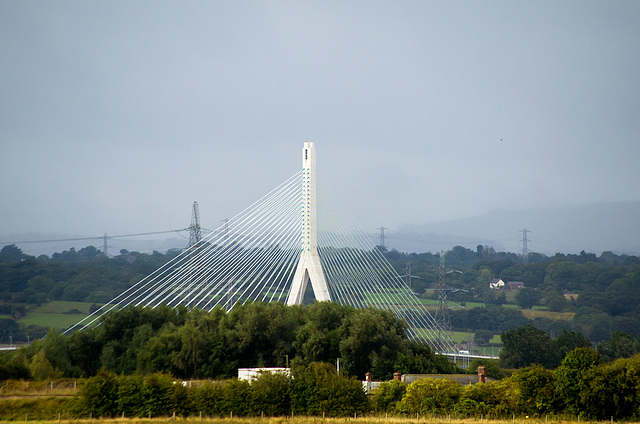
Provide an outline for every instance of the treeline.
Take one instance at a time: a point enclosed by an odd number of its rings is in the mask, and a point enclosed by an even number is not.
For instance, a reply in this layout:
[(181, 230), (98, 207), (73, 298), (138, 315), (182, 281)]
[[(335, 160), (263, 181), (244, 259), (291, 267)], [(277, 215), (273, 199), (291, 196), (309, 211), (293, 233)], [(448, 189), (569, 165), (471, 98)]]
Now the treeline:
[[(576, 313), (567, 321), (554, 321), (544, 318), (528, 320), (520, 313), (500, 310), (456, 311), (452, 313), (452, 325), (463, 332), (468, 328), (492, 330), (496, 332), (528, 323), (550, 332), (559, 332), (563, 329), (579, 331), (595, 342), (606, 340), (615, 332), (625, 332), (640, 337), (640, 291), (636, 289), (640, 284), (640, 257), (627, 255), (617, 255), (611, 252), (604, 252), (599, 256), (584, 251), (576, 255), (557, 254), (552, 257), (534, 253), (529, 254), (527, 264), (515, 253), (496, 252), (490, 247), (478, 245), (475, 251), (458, 245), (444, 254), (447, 267), (461, 272), (447, 274), (447, 285), (459, 289), (449, 294), (449, 300), (463, 302), (481, 302), (493, 306), (499, 306), (508, 302), (504, 292), (488, 288), (492, 278), (499, 278), (505, 281), (522, 281), (526, 288), (508, 301), (522, 308), (541, 306), (555, 312), (569, 312)], [(385, 254), (394, 267), (404, 273), (406, 265), (410, 265), (411, 273), (420, 279), (412, 279), (412, 288), (425, 297), (436, 297), (437, 293), (429, 289), (435, 288), (438, 277), (439, 256), (430, 253), (410, 254), (390, 251)], [(470, 315), (477, 314), (486, 316), (498, 312), (501, 319), (476, 319)]]
[(376, 410), (410, 414), (428, 414), (441, 415), (452, 414), (459, 417), (507, 418), (513, 415), (576, 417), (580, 419), (609, 420), (636, 420), (640, 418), (640, 355), (604, 364), (598, 353), (588, 348), (579, 348), (567, 354), (559, 367), (554, 372), (537, 365), (517, 370), (509, 377), (496, 382), (463, 386), (452, 381), (428, 379), (417, 381), (408, 386), (400, 382), (384, 383), (373, 400)]
[[(448, 294), (451, 301), (484, 303), (486, 307), (503, 305), (508, 302), (526, 308), (541, 306), (555, 312), (572, 312), (571, 318), (561, 321), (539, 318), (528, 320), (518, 311), (498, 310), (456, 311), (452, 313), (452, 323), (457, 330), (481, 329), (497, 333), (506, 329), (529, 323), (548, 332), (558, 333), (563, 329), (578, 331), (584, 334), (593, 342), (607, 340), (615, 331), (628, 333), (638, 338), (640, 333), (640, 257), (603, 252), (600, 256), (584, 252), (577, 255), (557, 254), (551, 257), (533, 253), (529, 254), (527, 264), (515, 253), (497, 252), (491, 247), (478, 245), (475, 251), (457, 245), (445, 254), (447, 267), (459, 271), (447, 274), (447, 285), (459, 289)], [(106, 303), (177, 255), (179, 250), (162, 253), (145, 254), (123, 250), (116, 256), (109, 258), (93, 246), (37, 257), (26, 255), (13, 244), (0, 249), (0, 314), (8, 317), (0, 319), (0, 336), (5, 343), (10, 334), (13, 342), (41, 337), (46, 329), (36, 327), (22, 328), (16, 321), (27, 313), (29, 307), (53, 300), (80, 301), (100, 304)], [(439, 254), (423, 253), (403, 253), (381, 249), (399, 274), (406, 274), (409, 265), (412, 276), (412, 289), (423, 297), (434, 297), (438, 276)], [(488, 287), (492, 278), (500, 278), (504, 281), (522, 281), (526, 287), (513, 298)]]
[(69, 407), (72, 415), (79, 418), (98, 417), (124, 417), (191, 416), (273, 416), (302, 415), (351, 416), (369, 411), (369, 401), (360, 381), (337, 373), (334, 366), (324, 363), (313, 363), (306, 366), (293, 367), (291, 375), (267, 372), (251, 382), (234, 379), (180, 384), (167, 374), (120, 376), (112, 373), (102, 372), (86, 381)]
[(587, 420), (640, 420), (640, 355), (607, 363), (591, 348), (580, 348), (568, 353), (556, 371), (536, 365), (517, 370), (502, 380), (463, 386), (453, 380), (426, 378), (409, 384), (399, 381), (383, 382), (373, 396), (368, 397), (361, 382), (337, 372), (334, 364), (318, 363), (292, 367), (290, 375), (264, 373), (251, 383), (235, 379), (181, 382), (166, 374), (132, 375), (128, 376), (102, 371), (95, 376), (79, 382), (79, 391), (67, 405), (65, 413), (77, 418), (174, 416), (178, 417), (257, 416), (287, 416), (296, 415), (319, 416), (358, 416), (371, 412), (405, 416), (447, 416), (455, 418), (509, 418), (513, 416), (542, 417)]
[(331, 302), (318, 302), (307, 306), (286, 306), (280, 303), (250, 303), (236, 306), (229, 314), (218, 308), (209, 312), (181, 307), (130, 307), (102, 316), (99, 325), (68, 336), (52, 331), (43, 339), (31, 343), (6, 364), (6, 373), (15, 373), (22, 379), (26, 371), (34, 379), (57, 377), (92, 377), (101, 369), (121, 375), (167, 373), (182, 379), (227, 378), (237, 376), (237, 368), (283, 366), (287, 364), (304, 365), (314, 362), (334, 363), (340, 357), (340, 366), (346, 375), (364, 378), (366, 372), (372, 372), (376, 379), (389, 379), (394, 372), (413, 373), (454, 372), (457, 368), (426, 346), (407, 339), (406, 323), (389, 312), (375, 309), (357, 309)]

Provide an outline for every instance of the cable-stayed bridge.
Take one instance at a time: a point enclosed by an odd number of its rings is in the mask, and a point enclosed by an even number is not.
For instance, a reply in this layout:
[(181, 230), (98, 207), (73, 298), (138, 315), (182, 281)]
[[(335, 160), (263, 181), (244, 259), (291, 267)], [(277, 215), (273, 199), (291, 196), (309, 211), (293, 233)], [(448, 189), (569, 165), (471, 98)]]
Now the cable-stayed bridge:
[(410, 338), (427, 343), (439, 353), (456, 353), (453, 341), (434, 319), (415, 293), (411, 290), (336, 197), (315, 175), (315, 145), (306, 141), (303, 148), (303, 165), (301, 170), (207, 236), (198, 240), (173, 259), (115, 298), (101, 309), (66, 331), (71, 332), (97, 324), (101, 315), (130, 305), (155, 307), (162, 304), (173, 306), (181, 305), (209, 310), (220, 307), (228, 311), (242, 302), (285, 302), (290, 305), (301, 304), (307, 298), (323, 301), (333, 301), (358, 308), (371, 307), (390, 310), (397, 316), (406, 320)]

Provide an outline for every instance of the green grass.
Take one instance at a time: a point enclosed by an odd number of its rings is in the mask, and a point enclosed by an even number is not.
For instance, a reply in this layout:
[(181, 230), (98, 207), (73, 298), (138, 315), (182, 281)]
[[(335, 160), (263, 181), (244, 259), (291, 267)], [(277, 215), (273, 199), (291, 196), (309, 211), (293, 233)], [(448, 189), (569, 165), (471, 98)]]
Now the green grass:
[(49, 314), (62, 314), (75, 308), (85, 314), (89, 314), (89, 310), (92, 304), (93, 303), (83, 302), (59, 301), (51, 301), (33, 309), (29, 312), (33, 312)]
[(44, 326), (54, 328), (60, 330), (68, 328), (77, 323), (89, 314), (52, 314), (32, 313), (20, 319), (19, 322), (26, 326), (33, 325)]
[[(52, 301), (29, 310), (26, 315), (18, 321), (25, 326), (33, 325), (44, 326), (59, 329), (65, 329), (77, 323), (81, 320), (89, 315), (89, 309), (93, 303), (81, 302), (57, 301)], [(64, 313), (74, 309), (81, 311), (81, 314), (70, 314)]]

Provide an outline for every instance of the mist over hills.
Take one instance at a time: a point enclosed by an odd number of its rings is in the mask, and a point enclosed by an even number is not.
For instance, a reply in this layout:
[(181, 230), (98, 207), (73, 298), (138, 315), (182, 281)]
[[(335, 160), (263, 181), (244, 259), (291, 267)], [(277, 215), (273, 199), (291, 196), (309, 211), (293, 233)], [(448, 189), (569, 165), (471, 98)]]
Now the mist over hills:
[(494, 246), (496, 251), (520, 252), (522, 248), (522, 229), (531, 231), (527, 234), (529, 251), (552, 255), (556, 253), (578, 253), (583, 250), (589, 253), (599, 254), (606, 250), (619, 254), (640, 255), (640, 202), (604, 202), (599, 203), (572, 206), (523, 210), (496, 209), (479, 216), (417, 225), (407, 224), (400, 226), (397, 231), (386, 234), (386, 248), (407, 252), (435, 252), (459, 245), (473, 249), (479, 244)]
[[(528, 229), (528, 251), (552, 255), (556, 253), (578, 253), (583, 250), (600, 255), (604, 251), (611, 251), (617, 254), (640, 255), (640, 202), (610, 202), (574, 206), (525, 210), (494, 209), (483, 215), (460, 219), (422, 224), (406, 224), (385, 233), (385, 247), (403, 252), (432, 252), (447, 251), (457, 244), (473, 250), (479, 244), (492, 246), (497, 251), (520, 252), (522, 248), (522, 229)], [(40, 240), (55, 240), (74, 239), (86, 237), (81, 235), (29, 233), (0, 236), (2, 241), (31, 241), (27, 243), (16, 243), (26, 254), (37, 256), (44, 254), (49, 255), (72, 248), (78, 249), (90, 245), (103, 250), (103, 240), (98, 237), (88, 240), (49, 242), (36, 242)], [(180, 234), (138, 238), (116, 238), (108, 240), (108, 252), (112, 255), (119, 254), (121, 249), (150, 253), (155, 250), (163, 253), (170, 249), (187, 247), (188, 234)], [(380, 240), (372, 235), (373, 240), (377, 245)]]

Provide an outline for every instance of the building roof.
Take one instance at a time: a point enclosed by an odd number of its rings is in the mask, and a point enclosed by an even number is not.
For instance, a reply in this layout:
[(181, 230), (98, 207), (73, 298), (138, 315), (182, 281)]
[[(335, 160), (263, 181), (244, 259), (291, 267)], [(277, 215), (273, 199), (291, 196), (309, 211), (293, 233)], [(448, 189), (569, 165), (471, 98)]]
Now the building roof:
[(523, 282), (517, 281), (511, 281), (506, 284), (508, 285), (510, 289), (514, 290), (515, 289), (520, 289), (525, 287)]
[[(462, 385), (470, 385), (478, 383), (479, 379), (477, 374), (405, 374), (401, 376), (403, 381), (408, 384), (412, 383), (419, 380), (426, 379), (444, 379), (454, 381)], [(486, 382), (491, 382), (496, 381), (490, 377), (486, 377)]]

